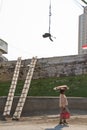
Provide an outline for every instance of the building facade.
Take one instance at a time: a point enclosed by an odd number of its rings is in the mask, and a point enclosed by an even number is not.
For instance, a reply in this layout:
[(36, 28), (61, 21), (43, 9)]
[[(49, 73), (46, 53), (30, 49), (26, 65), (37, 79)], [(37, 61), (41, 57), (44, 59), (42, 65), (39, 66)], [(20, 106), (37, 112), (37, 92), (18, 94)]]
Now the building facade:
[(78, 54), (87, 54), (87, 49), (83, 49), (83, 45), (84, 46), (86, 47), (87, 43), (87, 6), (85, 7), (84, 8), (84, 13), (83, 14), (79, 16), (79, 33), (78, 37), (79, 35), (78, 40)]

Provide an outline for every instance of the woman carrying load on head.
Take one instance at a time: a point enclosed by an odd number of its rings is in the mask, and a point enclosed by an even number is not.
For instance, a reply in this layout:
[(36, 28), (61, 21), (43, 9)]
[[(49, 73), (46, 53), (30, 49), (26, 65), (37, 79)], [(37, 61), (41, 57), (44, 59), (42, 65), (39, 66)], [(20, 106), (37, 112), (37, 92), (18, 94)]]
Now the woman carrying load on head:
[[(60, 114), (60, 119), (59, 124), (68, 124), (66, 121), (67, 117), (68, 119), (70, 114), (68, 107), (68, 102), (67, 98), (65, 94), (65, 92), (68, 88), (67, 85), (63, 85), (61, 86), (55, 87), (54, 90), (59, 90), (60, 93), (59, 100)], [(66, 114), (67, 112), (67, 116)]]

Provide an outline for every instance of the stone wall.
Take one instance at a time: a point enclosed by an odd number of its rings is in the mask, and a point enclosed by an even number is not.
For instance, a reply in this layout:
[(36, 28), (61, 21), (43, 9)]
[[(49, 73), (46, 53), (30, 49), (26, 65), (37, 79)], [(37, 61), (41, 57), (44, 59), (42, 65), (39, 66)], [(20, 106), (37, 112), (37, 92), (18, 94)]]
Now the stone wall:
[[(34, 79), (50, 77), (56, 77), (65, 76), (76, 75), (87, 74), (87, 54), (85, 55), (75, 55), (59, 57), (42, 58), (41, 58), (37, 60), (37, 64), (36, 64), (34, 73), (33, 78)], [(16, 59), (15, 61), (8, 61), (0, 62), (0, 81), (2, 81), (11, 80), (12, 78), (16, 63)], [(26, 60), (22, 60), (22, 65), (20, 70), (19, 79), (20, 80), (26, 79), (25, 78), (29, 67), (26, 65), (29, 65), (31, 60), (32, 59), (24, 59)]]

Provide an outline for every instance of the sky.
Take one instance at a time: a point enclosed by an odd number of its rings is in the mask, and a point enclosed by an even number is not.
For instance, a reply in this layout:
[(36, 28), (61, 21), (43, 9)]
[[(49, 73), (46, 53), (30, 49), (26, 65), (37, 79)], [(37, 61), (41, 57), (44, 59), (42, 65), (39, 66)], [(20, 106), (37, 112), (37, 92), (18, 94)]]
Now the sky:
[(36, 56), (39, 58), (54, 57), (64, 56), (71, 55), (77, 55), (78, 53), (78, 32), (79, 14), (80, 16), (83, 12), (83, 8), (77, 3), (77, 1), (81, 3), (79, 4), (85, 5), (79, 0), (51, 0), (51, 13), (52, 11), (51, 20), (51, 34), (57, 38), (53, 38), (54, 41), (52, 42), (47, 38), (43, 38), (42, 35), (47, 32), (49, 31), (49, 6), (50, 0), (0, 0), (0, 39), (1, 39), (8, 43), (8, 54), (4, 54), (5, 57), (9, 60), (15, 60), (19, 57), (22, 57), (22, 59), (27, 59)]

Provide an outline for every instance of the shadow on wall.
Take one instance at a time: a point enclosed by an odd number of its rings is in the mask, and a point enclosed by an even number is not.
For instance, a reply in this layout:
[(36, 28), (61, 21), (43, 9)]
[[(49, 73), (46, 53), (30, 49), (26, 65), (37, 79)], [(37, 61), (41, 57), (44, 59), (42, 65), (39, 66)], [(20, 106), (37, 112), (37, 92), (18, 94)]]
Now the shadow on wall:
[(47, 128), (44, 130), (63, 130), (61, 129), (65, 127), (69, 127), (70, 126), (66, 126), (64, 125), (65, 126), (60, 125), (58, 125), (53, 128)]

